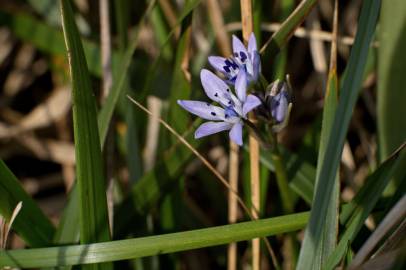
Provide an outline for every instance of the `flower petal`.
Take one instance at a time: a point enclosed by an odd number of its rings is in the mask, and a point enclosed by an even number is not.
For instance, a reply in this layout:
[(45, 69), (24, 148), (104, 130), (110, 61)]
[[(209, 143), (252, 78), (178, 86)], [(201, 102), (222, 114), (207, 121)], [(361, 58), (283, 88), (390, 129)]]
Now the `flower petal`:
[(231, 57), (230, 59), (218, 56), (209, 56), (208, 59), (209, 63), (218, 71), (224, 74), (230, 79), (234, 78), (238, 74), (239, 68), (239, 67)]
[(223, 73), (225, 72), (223, 68), (226, 60), (226, 58), (218, 56), (210, 56), (209, 55), (208, 60), (212, 67), (219, 71)]
[(226, 130), (228, 130), (232, 128), (233, 124), (225, 122), (206, 122), (199, 126), (197, 130), (195, 132), (195, 137), (196, 139)]
[(230, 89), (227, 84), (213, 73), (210, 71), (206, 69), (202, 69), (201, 74), (200, 72), (201, 82), (202, 84), (206, 94), (209, 98), (223, 105), (223, 106), (227, 106), (231, 103), (230, 90)]
[(288, 103), (287, 94), (283, 91), (282, 91), (272, 98), (271, 105), (271, 109), (272, 115), (274, 118), (278, 123), (283, 122), (287, 114), (288, 110)]
[(261, 71), (261, 65), (260, 56), (258, 52), (259, 51), (254, 51), (252, 54), (253, 72), (252, 78), (253, 76), (253, 81), (257, 81), (259, 76), (259, 74)]
[(251, 55), (254, 51), (257, 51), (257, 44), (255, 36), (256, 35), (252, 32), (249, 38), (248, 45), (248, 51)]
[(238, 99), (242, 102), (244, 102), (246, 98), (247, 82), (247, 77), (245, 71), (241, 69), (238, 74), (237, 77), (235, 85), (236, 92)]
[(234, 56), (237, 57), (244, 63), (247, 61), (248, 57), (248, 53), (244, 45), (241, 41), (242, 40), (238, 39), (235, 35), (232, 36), (232, 40)]
[(193, 114), (194, 114), (204, 119), (211, 120), (224, 120), (225, 112), (224, 114), (224, 109), (217, 106), (211, 105), (210, 103), (198, 101), (186, 100), (178, 100), (177, 103), (186, 110)]
[(242, 123), (240, 122), (234, 124), (229, 133), (229, 136), (232, 141), (241, 146), (243, 145), (242, 134)]
[(261, 104), (261, 100), (256, 96), (251, 94), (247, 96), (246, 100), (243, 105), (243, 114), (245, 117), (247, 113)]

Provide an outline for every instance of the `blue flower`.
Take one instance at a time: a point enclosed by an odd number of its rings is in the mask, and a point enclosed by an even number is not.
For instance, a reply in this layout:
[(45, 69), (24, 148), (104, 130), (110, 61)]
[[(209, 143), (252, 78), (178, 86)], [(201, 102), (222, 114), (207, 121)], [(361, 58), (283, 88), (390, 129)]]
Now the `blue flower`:
[(209, 62), (215, 69), (224, 74), (227, 79), (227, 83), (233, 84), (235, 83), (240, 70), (244, 70), (247, 75), (247, 83), (256, 82), (261, 71), (261, 66), (259, 53), (257, 47), (256, 39), (254, 33), (251, 33), (248, 43), (248, 48), (246, 48), (242, 42), (235, 36), (233, 35), (232, 39), (233, 51), (233, 56), (226, 58), (218, 56), (211, 56), (208, 58)]
[(200, 74), (201, 82), (205, 92), (208, 97), (219, 104), (221, 106), (216, 106), (206, 102), (187, 100), (178, 100), (179, 105), (189, 112), (207, 120), (212, 120), (201, 124), (195, 132), (195, 139), (230, 129), (229, 135), (231, 140), (239, 145), (243, 145), (242, 132), (243, 120), (249, 112), (261, 104), (261, 101), (254, 95), (247, 95), (247, 76), (244, 70), (240, 71), (236, 79), (235, 84), (236, 95), (232, 93), (228, 85), (209, 70), (203, 69)]

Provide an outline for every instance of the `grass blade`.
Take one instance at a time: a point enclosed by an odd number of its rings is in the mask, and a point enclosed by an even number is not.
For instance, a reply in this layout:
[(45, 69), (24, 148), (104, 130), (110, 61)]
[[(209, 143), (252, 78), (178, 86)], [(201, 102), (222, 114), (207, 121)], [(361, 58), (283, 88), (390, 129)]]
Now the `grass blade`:
[(76, 210), (79, 209), (79, 191), (75, 182), (69, 194), (68, 201), (64, 210), (58, 226), (55, 234), (53, 240), (54, 243), (59, 244), (70, 244), (75, 243), (79, 241), (79, 225), (78, 227), (79, 219), (79, 212)]
[[(328, 201), (327, 214), (325, 217), (326, 222), (319, 234), (321, 244), (313, 248), (311, 241), (304, 241), (299, 258), (298, 265), (302, 265), (304, 260), (311, 260), (311, 269), (321, 269), (336, 246), (338, 231), (339, 188), (339, 177), (337, 169), (336, 171), (333, 186), (332, 195)], [(328, 141), (332, 133), (332, 129), (334, 118), (336, 114), (338, 99), (338, 83), (336, 71), (336, 59), (337, 55), (336, 44), (337, 36), (338, 2), (335, 0), (333, 40), (331, 47), (330, 67), (328, 77), (324, 105), (321, 131), (316, 174), (316, 187), (321, 180), (320, 173), (323, 165), (322, 161), (326, 158), (325, 153)]]
[(73, 115), (74, 134), (76, 155), (76, 175), (79, 191), (80, 211), (80, 237), (81, 243), (88, 243), (101, 242), (110, 240), (109, 226), (105, 188), (105, 177), (104, 179), (99, 135), (98, 132), (96, 103), (92, 91), (90, 79), (79, 34), (73, 18), (73, 12), (68, 0), (61, 0), (61, 7), (63, 28), (68, 55), (72, 81)]
[(27, 245), (34, 247), (48, 246), (51, 243), (53, 234), (55, 233), (55, 229), (49, 220), (31, 197), (26, 193), (13, 173), (9, 169), (5, 163), (0, 158), (0, 214), (9, 222), (16, 206), (21, 200), (23, 206), (13, 224), (13, 229), (17, 232), (19, 236), (23, 238)]
[[(380, 0), (371, 1), (363, 2), (359, 24), (354, 45), (352, 49), (348, 65), (346, 69), (346, 76), (340, 91), (341, 95), (332, 127), (333, 132), (328, 141), (324, 157), (321, 164), (320, 180), (317, 184), (312, 206), (310, 221), (305, 233), (303, 247), (311, 248), (314, 253), (323, 243), (320, 233), (325, 225), (329, 202), (333, 193), (335, 180), (346, 135), (354, 106), (357, 99), (367, 55), (368, 49), (374, 33), (380, 6)], [(312, 269), (313, 258), (303, 256), (297, 269)], [(305, 252), (302, 247), (301, 253)]]
[(300, 213), (277, 217), (214, 227), (183, 232), (108, 242), (95, 244), (33, 249), (5, 251), (0, 251), (0, 266), (7, 266), (24, 268), (47, 267), (54, 267), (68, 265), (86, 264), (137, 258), (159, 254), (163, 254), (206, 247), (226, 244), (231, 242), (240, 241), (295, 231), (304, 227), (308, 219), (308, 212)]
[(345, 221), (345, 225), (346, 229), (341, 238), (337, 247), (328, 259), (326, 269), (333, 269), (341, 260), (345, 254), (348, 244), (352, 242), (364, 223), (366, 219), (374, 207), (383, 191), (393, 176), (394, 172), (398, 169), (402, 159), (398, 158), (403, 154), (402, 151), (406, 145), (406, 142), (401, 147), (371, 175), (366, 180), (366, 185), (360, 190), (340, 217), (340, 220)]
[[(406, 121), (403, 119), (406, 114), (406, 107), (404, 103), (406, 99), (406, 91), (402, 88), (406, 83), (406, 77), (403, 72), (406, 68), (406, 62), (399, 59), (405, 59), (406, 54), (404, 49), (406, 45), (406, 37), (404, 31), (406, 20), (406, 2), (401, 0), (383, 1), (381, 10), (380, 19), (381, 23), (379, 31), (380, 46), (378, 52), (378, 77), (379, 75), (377, 94), (377, 112), (379, 148), (380, 160), (384, 160), (406, 139)], [(395, 174), (392, 189), (397, 188), (401, 182), (403, 172), (406, 167), (406, 156), (399, 172)]]

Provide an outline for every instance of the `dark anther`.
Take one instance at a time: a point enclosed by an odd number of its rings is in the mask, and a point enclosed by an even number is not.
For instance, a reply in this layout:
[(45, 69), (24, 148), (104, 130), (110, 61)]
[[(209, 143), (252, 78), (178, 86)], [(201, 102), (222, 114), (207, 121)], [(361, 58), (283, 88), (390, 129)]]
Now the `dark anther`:
[(240, 51), (240, 57), (242, 62), (246, 62), (245, 61), (247, 58), (247, 56), (244, 52)]
[(215, 112), (211, 112), (211, 115), (216, 116), (216, 113)]
[(215, 93), (214, 96), (217, 97), (218, 97), (218, 93)]

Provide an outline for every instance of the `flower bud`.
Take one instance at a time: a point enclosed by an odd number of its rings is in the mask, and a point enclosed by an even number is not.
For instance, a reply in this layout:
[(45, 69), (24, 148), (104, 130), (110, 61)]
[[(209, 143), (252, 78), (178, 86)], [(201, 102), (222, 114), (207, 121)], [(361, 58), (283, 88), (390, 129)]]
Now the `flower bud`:
[(292, 105), (291, 100), (291, 91), (289, 82), (276, 80), (267, 86), (265, 94), (259, 94), (258, 96), (262, 101), (262, 105), (257, 108), (255, 112), (256, 112), (259, 117), (265, 118), (272, 126), (272, 130), (277, 133), (287, 125)]

